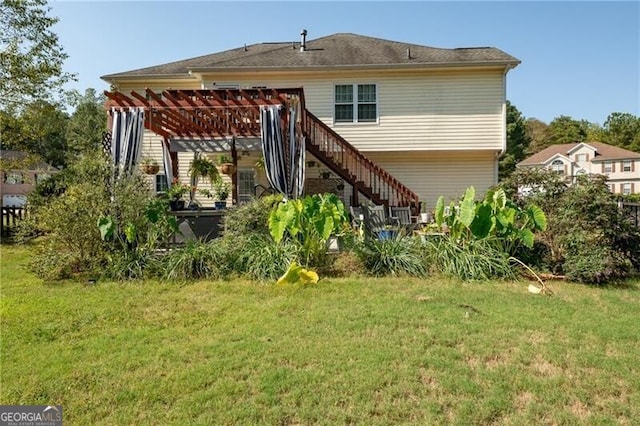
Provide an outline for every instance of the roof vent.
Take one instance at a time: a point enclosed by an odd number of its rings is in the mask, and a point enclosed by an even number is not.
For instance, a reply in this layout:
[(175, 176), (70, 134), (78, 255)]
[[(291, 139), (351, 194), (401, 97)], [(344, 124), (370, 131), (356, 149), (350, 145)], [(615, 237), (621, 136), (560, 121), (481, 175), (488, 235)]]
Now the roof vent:
[(406, 52), (406, 59), (410, 60), (411, 58), (412, 60), (411, 54), (410, 47), (407, 47)]
[(306, 42), (307, 30), (305, 29), (303, 29), (301, 33), (301, 42), (300, 51), (302, 52), (306, 51)]
[(246, 43), (244, 45), (244, 50), (245, 52), (248, 51)]

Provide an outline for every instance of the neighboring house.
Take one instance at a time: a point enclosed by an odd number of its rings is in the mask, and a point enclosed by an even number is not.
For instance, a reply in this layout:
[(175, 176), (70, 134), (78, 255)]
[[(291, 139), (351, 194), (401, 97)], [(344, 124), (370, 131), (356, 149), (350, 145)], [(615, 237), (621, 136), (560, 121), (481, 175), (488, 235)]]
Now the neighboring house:
[[(346, 141), (404, 185), (432, 209), (439, 195), (450, 198), (459, 197), (467, 186), (474, 185), (479, 194), (497, 182), (498, 158), (504, 152), (506, 144), (506, 74), (521, 61), (498, 49), (490, 47), (444, 49), (342, 33), (307, 41), (305, 30), (300, 42), (262, 43), (161, 65), (103, 76), (121, 99), (133, 90), (150, 99), (145, 87), (155, 92), (203, 89), (260, 90), (303, 87), (306, 108), (313, 116)], [(316, 155), (307, 148), (307, 159), (321, 166), (307, 168), (307, 181), (317, 187), (321, 174), (328, 169), (348, 183), (342, 192), (347, 204), (361, 202), (357, 190), (378, 202), (391, 202), (373, 182), (359, 185), (362, 176), (349, 181), (351, 174), (347, 165), (338, 166), (331, 163), (333, 155)], [(254, 184), (266, 182), (253, 168), (261, 153), (256, 148), (245, 148), (238, 154), (237, 199), (242, 200), (250, 195)], [(143, 156), (151, 156), (160, 162), (162, 137), (147, 130), (143, 142)], [(180, 178), (186, 183), (191, 153), (178, 152)], [(162, 188), (162, 174), (154, 182), (158, 189)], [(386, 174), (374, 167), (372, 173)], [(173, 131), (170, 139), (180, 136)], [(311, 140), (321, 149), (321, 142)]]
[(607, 185), (612, 193), (629, 194), (640, 193), (640, 153), (598, 142), (583, 142), (570, 144), (552, 145), (517, 164), (518, 168), (531, 167), (545, 167), (571, 178), (583, 174), (602, 174), (608, 177)]
[(2, 179), (0, 183), (0, 193), (3, 207), (18, 207), (23, 206), (26, 202), (26, 197), (40, 181), (49, 177), (53, 174), (59, 172), (56, 168), (43, 162), (34, 163), (28, 160), (28, 156), (25, 152), (10, 150), (0, 150), (0, 160), (2, 163)]

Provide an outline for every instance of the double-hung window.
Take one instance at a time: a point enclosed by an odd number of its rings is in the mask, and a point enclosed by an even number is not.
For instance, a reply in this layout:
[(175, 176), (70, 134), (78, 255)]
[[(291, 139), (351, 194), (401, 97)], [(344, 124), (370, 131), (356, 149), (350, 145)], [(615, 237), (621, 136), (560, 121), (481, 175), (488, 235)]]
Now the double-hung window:
[(603, 164), (603, 170), (601, 170), (605, 173), (612, 173), (613, 171), (613, 162), (611, 161), (604, 161)]
[(378, 114), (377, 111), (377, 88), (375, 84), (342, 84), (334, 86), (334, 121), (337, 123), (359, 123), (376, 122)]
[(632, 166), (632, 160), (624, 160), (622, 165), (623, 167), (623, 172), (631, 172), (633, 167)]

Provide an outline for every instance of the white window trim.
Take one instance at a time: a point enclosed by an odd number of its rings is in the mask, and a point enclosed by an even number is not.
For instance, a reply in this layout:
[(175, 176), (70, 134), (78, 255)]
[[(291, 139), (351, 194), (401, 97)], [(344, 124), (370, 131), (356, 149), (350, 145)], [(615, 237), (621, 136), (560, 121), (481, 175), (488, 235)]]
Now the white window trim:
[[(603, 172), (606, 173), (613, 173), (613, 161), (604, 161), (603, 164)], [(607, 165), (609, 168), (609, 170), (607, 170)]]
[[(634, 161), (632, 160), (623, 160), (622, 163), (622, 172), (628, 173), (632, 171), (633, 166), (632, 162)], [(628, 165), (628, 170), (626, 170), (626, 168)]]
[[(332, 116), (333, 124), (337, 126), (369, 125), (378, 125), (380, 117), (379, 98), (379, 84), (376, 82), (358, 82), (354, 83), (350, 82), (337, 82), (333, 84), (332, 101), (333, 105), (332, 110)], [(376, 100), (375, 104), (376, 108), (376, 117), (375, 121), (358, 121), (358, 92), (357, 85), (374, 85), (376, 92)], [(351, 105), (353, 106), (353, 121), (348, 122), (344, 121), (336, 121), (335, 113), (337, 102), (336, 104), (335, 94), (336, 86), (342, 86), (344, 85), (349, 85), (353, 87), (353, 101)], [(366, 104), (372, 104), (371, 102)]]
[(631, 189), (631, 183), (629, 182), (624, 182), (626, 183), (622, 183), (622, 191), (621, 191), (623, 195), (630, 195), (632, 194)]
[[(565, 164), (562, 160), (558, 159), (554, 160), (553, 160), (550, 165), (551, 170), (556, 173), (565, 175)], [(563, 168), (560, 170), (556, 170), (556, 168), (554, 168), (558, 166), (560, 166)]]

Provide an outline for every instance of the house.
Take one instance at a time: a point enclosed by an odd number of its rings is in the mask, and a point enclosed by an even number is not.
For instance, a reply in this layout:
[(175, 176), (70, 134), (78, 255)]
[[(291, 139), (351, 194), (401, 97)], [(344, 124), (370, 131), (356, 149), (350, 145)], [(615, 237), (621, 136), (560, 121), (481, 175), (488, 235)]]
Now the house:
[[(143, 156), (151, 156), (160, 162), (163, 138), (170, 147), (178, 164), (177, 171), (185, 183), (192, 149), (216, 151), (213, 143), (204, 149), (183, 140), (205, 135), (202, 128), (208, 126), (200, 116), (188, 112), (214, 98), (207, 121), (211, 123), (225, 119), (213, 107), (221, 108), (220, 99), (267, 100), (266, 94), (285, 88), (302, 88), (307, 156), (306, 187), (310, 192), (337, 188), (347, 205), (358, 204), (364, 197), (383, 204), (411, 204), (418, 199), (432, 208), (440, 195), (455, 199), (471, 184), (480, 192), (497, 183), (498, 159), (506, 147), (506, 75), (521, 61), (496, 48), (484, 47), (444, 49), (345, 33), (308, 40), (304, 29), (300, 41), (253, 44), (204, 56), (102, 76), (113, 88), (108, 106), (142, 105), (157, 114), (156, 132), (146, 131), (143, 142)], [(237, 150), (238, 175), (234, 177), (234, 201), (241, 201), (252, 195), (256, 184), (266, 184), (264, 176), (253, 167), (260, 158), (259, 144), (247, 142)], [(156, 175), (154, 184), (159, 189), (163, 187), (162, 175)], [(189, 124), (175, 113), (191, 114)], [(236, 113), (236, 123), (249, 120)], [(185, 126), (189, 128), (184, 135), (180, 134)], [(176, 108), (170, 113), (161, 109)]]
[(22, 207), (26, 202), (26, 197), (34, 188), (36, 184), (45, 179), (58, 172), (58, 169), (50, 165), (40, 161), (34, 162), (29, 160), (27, 153), (21, 151), (11, 150), (0, 150), (0, 159), (2, 163), (2, 179), (0, 182), (0, 193), (3, 207)]
[(582, 142), (568, 144), (552, 145), (520, 162), (516, 166), (520, 168), (529, 167), (545, 167), (571, 178), (584, 174), (602, 174), (608, 177), (607, 183), (612, 193), (629, 194), (640, 193), (640, 153), (631, 151), (618, 147), (598, 142)]

